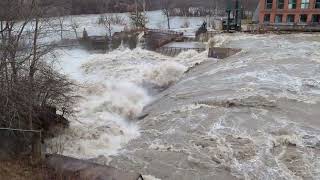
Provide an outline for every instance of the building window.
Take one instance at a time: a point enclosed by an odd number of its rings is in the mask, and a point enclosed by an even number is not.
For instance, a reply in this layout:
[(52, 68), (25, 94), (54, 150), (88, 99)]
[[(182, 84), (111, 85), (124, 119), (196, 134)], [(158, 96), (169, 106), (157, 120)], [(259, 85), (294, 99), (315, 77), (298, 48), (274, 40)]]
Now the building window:
[(320, 0), (316, 0), (315, 4), (315, 8), (320, 8)]
[(301, 9), (308, 9), (310, 4), (309, 0), (301, 0)]
[(288, 7), (288, 9), (296, 9), (296, 3), (297, 5), (296, 0), (289, 0)]
[(294, 23), (295, 15), (291, 14), (289, 15), (287, 15), (287, 23)]
[(284, 9), (284, 0), (277, 0), (277, 8), (280, 9)]
[(276, 15), (275, 18), (275, 23), (282, 23), (282, 19), (283, 15)]
[(269, 23), (270, 21), (270, 14), (265, 14), (264, 17), (264, 21), (265, 23)]
[(300, 17), (300, 22), (303, 23), (307, 23), (308, 15), (306, 14), (301, 14)]
[(273, 4), (273, 0), (266, 0), (266, 9), (272, 9)]
[(312, 15), (312, 23), (319, 24), (320, 22), (320, 14), (316, 14)]

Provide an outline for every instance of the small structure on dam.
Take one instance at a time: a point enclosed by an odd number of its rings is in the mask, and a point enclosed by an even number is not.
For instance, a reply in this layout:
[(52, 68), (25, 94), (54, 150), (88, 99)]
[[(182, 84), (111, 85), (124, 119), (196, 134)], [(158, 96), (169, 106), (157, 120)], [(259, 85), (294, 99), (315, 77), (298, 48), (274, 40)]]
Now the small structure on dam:
[(193, 50), (197, 51), (198, 52), (202, 52), (206, 50), (206, 46), (203, 43), (194, 41), (190, 42), (185, 42), (188, 38), (184, 37), (184, 34), (180, 32), (170, 31), (172, 30), (166, 30), (150, 29), (146, 31), (144, 36), (146, 49), (158, 52), (159, 53), (168, 56), (175, 56), (184, 51)]
[(112, 38), (111, 38), (107, 36), (89, 36), (86, 31), (85, 29), (83, 32), (83, 37), (84, 38), (80, 39), (80, 43), (88, 49), (91, 50), (104, 50), (102, 51), (116, 49), (122, 45), (123, 45), (131, 49), (133, 49), (137, 47), (139, 31), (127, 31), (117, 32), (113, 34)]
[(146, 41), (146, 49), (151, 50), (155, 50), (171, 42), (176, 41), (183, 41), (183, 33), (178, 32), (169, 30), (155, 29), (149, 29), (145, 31), (144, 37)]

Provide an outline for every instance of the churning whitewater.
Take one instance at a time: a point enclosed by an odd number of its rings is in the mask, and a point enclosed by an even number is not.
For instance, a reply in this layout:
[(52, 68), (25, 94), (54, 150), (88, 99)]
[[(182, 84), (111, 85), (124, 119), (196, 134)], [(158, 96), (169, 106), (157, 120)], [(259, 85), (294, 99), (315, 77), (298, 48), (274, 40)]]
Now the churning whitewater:
[[(108, 159), (110, 155), (116, 155), (121, 147), (132, 139), (139, 137), (139, 128), (133, 120), (141, 113), (145, 105), (149, 103), (157, 92), (166, 88), (177, 81), (189, 67), (198, 62), (198, 58), (191, 59), (194, 57), (205, 57), (206, 55), (197, 53), (181, 55), (175, 59), (163, 56), (156, 53), (144, 50), (139, 48), (132, 50), (122, 47), (107, 54), (95, 54), (91, 55), (87, 52), (83, 50), (75, 50), (59, 51), (61, 72), (62, 71), (71, 76), (79, 85), (78, 92), (80, 99), (75, 108), (76, 114), (71, 119), (70, 128), (65, 131), (62, 135), (47, 142), (48, 152), (63, 154), (69, 156), (85, 159), (101, 157)], [(187, 57), (189, 61), (181, 61)]]
[(190, 180), (199, 179), (203, 180), (222, 179), (320, 179), (320, 125), (319, 121), (320, 97), (320, 34), (303, 34), (275, 35), (271, 34), (257, 35), (237, 34), (217, 35), (212, 41), (217, 46), (243, 49), (240, 53), (218, 62), (210, 59), (191, 69), (176, 83), (168, 89), (157, 96), (158, 100), (150, 103), (143, 111), (147, 116), (138, 123), (141, 133), (139, 137), (130, 141), (124, 148), (123, 152), (111, 161), (110, 165), (127, 170), (139, 171), (145, 174), (151, 174), (157, 178), (173, 180), (177, 179)]
[[(240, 179), (320, 179), (320, 57), (320, 34), (254, 35), (236, 33), (216, 35), (209, 43), (219, 47), (241, 48), (242, 52), (223, 60), (207, 58), (208, 51), (201, 53), (193, 51), (184, 52), (173, 58), (160, 55), (156, 53), (140, 49), (132, 50), (121, 48), (106, 54), (92, 55), (80, 50), (70, 50), (61, 53), (61, 69), (79, 83), (78, 95), (82, 96), (76, 106), (77, 113), (71, 119), (71, 127), (60, 136), (47, 142), (48, 150), (75, 157), (89, 159), (128, 171), (132, 171), (153, 175), (145, 177), (166, 180), (181, 179), (185, 180)], [(139, 116), (141, 117), (139, 121), (134, 120)]]

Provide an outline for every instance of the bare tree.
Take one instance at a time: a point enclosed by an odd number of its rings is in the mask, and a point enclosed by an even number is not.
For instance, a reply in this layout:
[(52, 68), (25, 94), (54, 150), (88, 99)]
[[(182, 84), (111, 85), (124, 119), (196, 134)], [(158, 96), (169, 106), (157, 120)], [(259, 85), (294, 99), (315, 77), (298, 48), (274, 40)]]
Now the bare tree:
[(58, 22), (58, 24), (60, 35), (61, 40), (63, 40), (64, 37), (63, 36), (64, 31), (67, 31), (67, 29), (65, 29), (65, 21), (70, 18), (67, 16), (71, 14), (71, 4), (66, 1), (58, 0), (53, 3), (55, 12), (52, 13), (52, 16), (56, 16), (56, 18)]
[[(0, 22), (0, 117), (0, 127), (9, 128), (16, 128), (32, 130), (40, 130), (46, 127), (46, 124), (51, 124), (47, 121), (53, 121), (58, 120), (51, 117), (44, 118), (43, 116), (50, 106), (58, 110), (66, 109), (71, 113), (70, 106), (73, 99), (72, 94), (72, 83), (65, 77), (56, 72), (45, 57), (52, 52), (54, 46), (44, 41), (51, 31), (50, 19), (47, 18), (46, 9), (42, 5), (40, 0), (21, 1), (3, 0), (1, 5)], [(23, 137), (32, 144), (33, 150), (36, 150), (36, 144), (34, 141), (34, 136), (28, 137)]]
[(98, 23), (99, 25), (103, 25), (106, 29), (108, 32), (108, 36), (111, 37), (112, 37), (113, 24), (114, 25), (124, 25), (125, 20), (120, 16), (116, 15), (101, 15), (99, 18)]
[(63, 40), (63, 35), (65, 24), (64, 26), (65, 18), (64, 16), (59, 16), (58, 19), (59, 26), (60, 30), (59, 28), (60, 34), (60, 39)]
[(171, 29), (170, 25), (170, 21), (172, 9), (173, 5), (171, 0), (161, 0), (161, 7), (163, 15), (166, 17), (167, 21), (168, 30), (169, 29)]
[(71, 16), (70, 21), (70, 27), (73, 32), (74, 32), (76, 39), (80, 38), (79, 37), (78, 34), (78, 30), (80, 26), (79, 25)]
[(134, 28), (145, 28), (148, 21), (148, 20), (145, 13), (140, 11), (135, 11), (137, 12), (132, 12), (130, 13), (130, 17), (131, 23)]
[(100, 16), (98, 24), (103, 25), (105, 27), (108, 32), (108, 36), (111, 37), (112, 37), (112, 33), (113, 27), (112, 28), (113, 22), (113, 17), (110, 15), (103, 15), (101, 16)]

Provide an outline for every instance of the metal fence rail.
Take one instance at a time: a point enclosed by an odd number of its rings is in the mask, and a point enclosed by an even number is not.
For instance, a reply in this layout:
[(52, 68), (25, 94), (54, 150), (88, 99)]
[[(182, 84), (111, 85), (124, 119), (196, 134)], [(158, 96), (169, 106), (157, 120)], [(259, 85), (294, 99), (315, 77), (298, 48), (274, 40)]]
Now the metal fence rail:
[(40, 130), (21, 129), (11, 128), (0, 128), (1, 136), (0, 150), (3, 152), (1, 157), (2, 159), (4, 154), (6, 158), (11, 157), (13, 158), (17, 156), (25, 155), (30, 154), (34, 162), (41, 160), (44, 157), (45, 151), (44, 147), (42, 143), (42, 131)]
[(8, 128), (0, 128), (0, 130), (15, 131), (24, 132), (28, 132), (41, 133), (41, 130), (30, 130), (22, 129)]
[(181, 32), (173, 31), (173, 30), (159, 29), (149, 29), (146, 31), (161, 33), (168, 34), (172, 34), (177, 35), (184, 34)]

